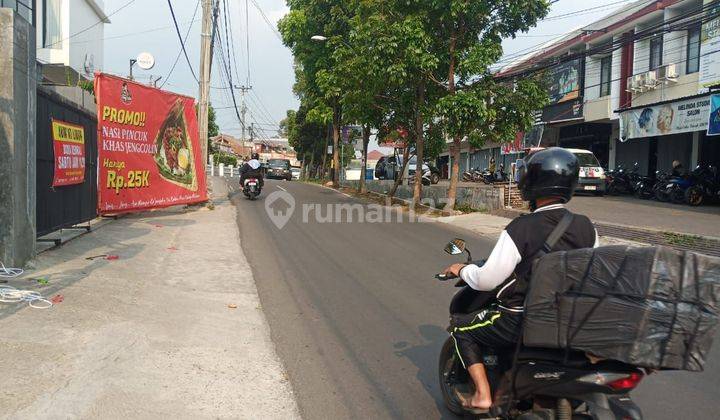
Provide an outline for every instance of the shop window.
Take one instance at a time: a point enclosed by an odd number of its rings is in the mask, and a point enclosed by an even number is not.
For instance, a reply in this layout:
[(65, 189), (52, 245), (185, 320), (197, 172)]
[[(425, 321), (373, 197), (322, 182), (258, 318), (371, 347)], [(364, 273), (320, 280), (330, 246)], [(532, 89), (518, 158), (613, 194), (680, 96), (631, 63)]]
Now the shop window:
[(700, 55), (700, 42), (701, 28), (697, 26), (688, 30), (687, 45), (687, 61), (686, 73), (689, 74), (695, 73), (699, 71)]
[(649, 69), (654, 70), (662, 66), (663, 44), (663, 38), (661, 35), (655, 37), (650, 40)]
[(609, 96), (611, 92), (612, 62), (612, 56), (608, 56), (601, 59), (600, 88), (600, 97)]
[(46, 48), (58, 49), (62, 48), (62, 42), (63, 38), (62, 31), (62, 16), (61, 12), (62, 8), (62, 0), (43, 0), (43, 47)]

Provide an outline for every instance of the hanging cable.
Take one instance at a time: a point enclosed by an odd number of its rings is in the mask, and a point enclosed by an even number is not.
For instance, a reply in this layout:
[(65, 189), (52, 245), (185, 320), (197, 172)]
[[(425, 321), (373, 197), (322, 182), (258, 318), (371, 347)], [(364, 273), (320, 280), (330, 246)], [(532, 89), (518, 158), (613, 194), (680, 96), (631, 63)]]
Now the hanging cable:
[[(162, 89), (169, 80), (176, 66), (183, 51), (182, 48), (178, 53), (171, 68), (169, 72), (162, 83), (159, 88)], [(188, 28), (184, 38), (183, 44), (187, 41), (195, 20), (196, 15), (200, 4), (200, 0), (198, 0), (192, 17), (190, 25)]]
[(177, 35), (181, 45), (182, 51), (185, 57), (190, 70), (195, 80), (195, 81), (199, 83), (199, 80), (192, 66), (190, 61), (186, 50), (185, 43), (181, 34), (175, 15), (171, 0), (168, 0), (168, 3), (172, 17), (175, 27)]

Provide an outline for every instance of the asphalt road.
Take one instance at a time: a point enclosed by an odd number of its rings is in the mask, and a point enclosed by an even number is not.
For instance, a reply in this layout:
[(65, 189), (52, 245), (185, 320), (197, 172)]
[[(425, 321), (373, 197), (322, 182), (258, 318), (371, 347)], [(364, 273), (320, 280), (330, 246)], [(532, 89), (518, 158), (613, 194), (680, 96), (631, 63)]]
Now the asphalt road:
[[(443, 284), (433, 280), (433, 274), (450, 263), (462, 260), (443, 253), (444, 244), (455, 236), (464, 238), (477, 259), (491, 250), (492, 242), (451, 226), (433, 223), (399, 223), (359, 223), (355, 212), (353, 223), (319, 223), (305, 205), (322, 204), (321, 216), (327, 216), (327, 205), (358, 203), (353, 199), (322, 187), (294, 182), (267, 181), (260, 200), (250, 202), (239, 193), (233, 193), (233, 201), (237, 206), (243, 249), (253, 269), (263, 308), (271, 327), (273, 340), (289, 375), (303, 417), (307, 419), (346, 418), (455, 418), (443, 405), (437, 381), (437, 355), (446, 337), (447, 307), (454, 290), (451, 284)], [(634, 396), (649, 419), (708, 418), (720, 411), (720, 362), (716, 345), (704, 374), (662, 373), (646, 379)], [(267, 214), (265, 201), (285, 190), (295, 199), (294, 212), (286, 225), (280, 230)], [(270, 206), (273, 213), (288, 210), (281, 200)]]

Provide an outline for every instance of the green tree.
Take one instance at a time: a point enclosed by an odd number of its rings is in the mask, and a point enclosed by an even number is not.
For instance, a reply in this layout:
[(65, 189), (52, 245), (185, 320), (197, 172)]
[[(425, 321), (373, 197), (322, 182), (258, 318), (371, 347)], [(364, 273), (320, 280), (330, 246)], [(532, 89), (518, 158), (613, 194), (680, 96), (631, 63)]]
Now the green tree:
[(428, 32), (435, 35), (433, 49), (440, 65), (428, 76), (442, 92), (436, 106), (435, 113), (446, 135), (453, 140), (450, 149), (452, 160), (451, 176), (446, 210), (454, 210), (459, 176), (459, 158), (461, 143), (464, 137), (475, 147), (480, 147), (487, 141), (511, 141), (516, 132), (526, 130), (531, 123), (531, 112), (542, 107), (546, 99), (540, 86), (535, 80), (525, 79), (515, 83), (497, 81), (490, 67), (502, 57), (502, 38), (514, 37), (518, 32), (526, 31), (547, 14), (550, 2), (546, 0), (437, 0), (430, 2), (414, 0), (419, 7), (427, 7), (428, 12), (427, 27)]

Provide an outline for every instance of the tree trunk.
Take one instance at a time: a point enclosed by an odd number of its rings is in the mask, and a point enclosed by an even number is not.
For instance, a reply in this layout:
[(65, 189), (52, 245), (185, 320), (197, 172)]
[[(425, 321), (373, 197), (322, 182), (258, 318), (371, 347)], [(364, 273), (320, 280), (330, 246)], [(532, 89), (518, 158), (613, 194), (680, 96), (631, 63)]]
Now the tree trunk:
[(335, 104), (333, 108), (333, 169), (332, 184), (334, 188), (339, 188), (340, 161), (339, 147), (340, 135), (340, 124), (341, 120), (340, 113), (340, 109), (339, 105)]
[[(457, 193), (457, 186), (459, 178), (459, 162), (460, 150), (462, 138), (455, 136), (453, 139), (453, 143), (451, 148), (452, 164), (450, 180), (450, 184), (448, 191), (447, 202), (444, 209), (445, 213), (450, 213), (454, 211)], [(455, 82), (455, 76), (454, 72), (455, 66), (455, 62), (456, 34), (454, 28), (451, 36), (449, 50), (450, 59), (448, 77), (448, 87), (449, 95), (455, 95), (456, 91)]]
[(307, 181), (309, 177), (310, 179), (311, 171), (315, 170), (314, 169), (314, 161), (315, 153), (311, 153), (310, 161), (305, 173), (305, 180)]
[(323, 159), (322, 160), (322, 176), (317, 178), (322, 178), (322, 181), (325, 181), (325, 171), (327, 160), (327, 148), (329, 141), (330, 137), (332, 134), (332, 126), (330, 123), (328, 126), (328, 132), (325, 139), (325, 143), (322, 152)]
[(418, 86), (416, 99), (417, 103), (415, 127), (416, 145), (416, 163), (415, 182), (413, 194), (413, 206), (419, 204), (421, 199), (424, 157), (424, 127), (422, 111), (422, 106), (425, 100), (425, 81), (421, 80)]
[(447, 200), (444, 210), (446, 213), (450, 213), (454, 211), (457, 193), (457, 186), (459, 179), (459, 163), (461, 142), (461, 138), (455, 138), (450, 148), (450, 152), (452, 163), (451, 168), (450, 185), (448, 189)]
[(403, 164), (400, 172), (396, 177), (394, 184), (391, 190), (388, 194), (390, 198), (394, 197), (397, 190), (404, 177), (405, 171), (409, 161), (409, 157), (410, 149), (409, 145), (407, 143), (403, 153)]
[(371, 132), (369, 124), (363, 127), (362, 138), (363, 144), (362, 157), (362, 161), (360, 178), (358, 188), (358, 192), (362, 194), (367, 193), (366, 180), (366, 174), (368, 146)]

